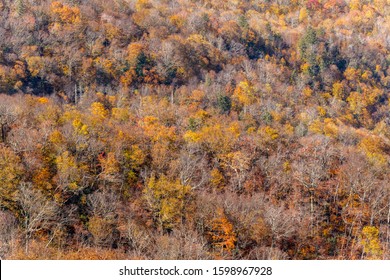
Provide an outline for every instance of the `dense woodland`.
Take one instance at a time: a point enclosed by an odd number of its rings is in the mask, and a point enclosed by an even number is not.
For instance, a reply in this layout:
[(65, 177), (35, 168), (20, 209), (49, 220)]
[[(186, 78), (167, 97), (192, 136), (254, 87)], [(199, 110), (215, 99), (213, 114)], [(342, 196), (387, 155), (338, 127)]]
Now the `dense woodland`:
[(390, 0), (384, 0), (112, 0), (0, 0), (0, 258), (11, 259), (390, 259)]

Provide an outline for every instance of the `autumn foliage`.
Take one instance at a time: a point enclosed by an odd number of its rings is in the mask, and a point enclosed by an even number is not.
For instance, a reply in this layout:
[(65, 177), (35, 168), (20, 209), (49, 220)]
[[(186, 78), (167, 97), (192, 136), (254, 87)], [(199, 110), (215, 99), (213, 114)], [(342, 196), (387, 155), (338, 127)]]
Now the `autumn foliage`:
[(0, 1), (0, 182), (0, 258), (15, 259), (390, 259), (390, 40), (390, 0), (217, 1), (213, 0), (59, 1)]

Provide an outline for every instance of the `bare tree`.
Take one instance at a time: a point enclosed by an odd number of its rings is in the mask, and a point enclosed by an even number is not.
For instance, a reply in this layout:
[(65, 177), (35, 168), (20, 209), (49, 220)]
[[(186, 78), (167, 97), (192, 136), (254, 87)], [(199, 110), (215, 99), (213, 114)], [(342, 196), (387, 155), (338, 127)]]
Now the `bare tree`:
[(9, 212), (4, 211), (0, 211), (0, 259), (2, 259), (6, 258), (14, 246), (16, 242), (17, 232), (17, 222), (14, 216)]
[(153, 247), (154, 239), (151, 233), (147, 229), (136, 223), (133, 219), (129, 219), (125, 232), (125, 236), (129, 243), (130, 249), (130, 253), (132, 258), (146, 258), (148, 253), (151, 249)]
[(207, 164), (206, 155), (204, 154), (198, 149), (194, 147), (189, 147), (182, 150), (178, 160), (174, 161), (171, 165), (171, 170), (170, 170), (172, 174), (179, 174), (179, 178), (182, 185), (190, 185), (193, 190), (197, 189), (201, 189), (209, 180), (209, 173), (207, 168)]
[(16, 121), (17, 117), (17, 116), (13, 107), (9, 102), (3, 102), (9, 100), (9, 98), (1, 97), (5, 99), (0, 105), (0, 130), (1, 142), (6, 142), (8, 133), (10, 132), (12, 124)]
[(282, 206), (276, 206), (270, 205), (265, 208), (265, 212), (264, 214), (266, 223), (269, 225), (271, 231), (272, 239), (271, 248), (274, 248), (274, 243), (291, 236), (295, 233), (296, 229), (297, 216), (293, 213), (289, 212)]
[(19, 187), (19, 194), (18, 199), (20, 206), (20, 211), (23, 219), (24, 227), (25, 249), (25, 253), (28, 254), (29, 244), (30, 240), (37, 231), (44, 230), (48, 230), (56, 224), (59, 211), (58, 207), (55, 202), (46, 198), (40, 191), (33, 188), (32, 184), (28, 183), (22, 183)]
[(88, 200), (88, 204), (91, 212), (91, 215), (88, 224), (88, 229), (94, 238), (94, 242), (96, 245), (115, 248), (119, 238), (119, 233), (117, 229), (117, 222), (118, 218), (117, 211), (119, 199), (113, 192), (105, 191), (100, 192), (96, 192), (89, 196)]
[(314, 233), (314, 217), (315, 197), (315, 193), (320, 183), (328, 178), (328, 175), (331, 162), (331, 158), (335, 152), (330, 146), (330, 142), (328, 138), (321, 136), (315, 136), (302, 139), (303, 148), (298, 151), (299, 159), (293, 163), (295, 181), (296, 179), (310, 195), (310, 205), (311, 227), (312, 236)]

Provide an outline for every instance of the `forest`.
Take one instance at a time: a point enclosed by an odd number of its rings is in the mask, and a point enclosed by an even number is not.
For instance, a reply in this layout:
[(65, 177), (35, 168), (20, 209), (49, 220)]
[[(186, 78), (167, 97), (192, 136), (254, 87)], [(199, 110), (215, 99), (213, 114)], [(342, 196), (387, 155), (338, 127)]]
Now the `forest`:
[(390, 259), (390, 0), (57, 0), (0, 0), (0, 259), (189, 259), (193, 260), (232, 259), (323, 260)]

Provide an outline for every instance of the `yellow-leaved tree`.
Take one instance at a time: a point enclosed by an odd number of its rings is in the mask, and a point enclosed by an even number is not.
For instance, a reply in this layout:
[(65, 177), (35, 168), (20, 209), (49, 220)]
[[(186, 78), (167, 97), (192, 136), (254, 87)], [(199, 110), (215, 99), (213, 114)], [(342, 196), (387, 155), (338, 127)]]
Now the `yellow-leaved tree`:
[(66, 192), (76, 192), (81, 189), (82, 170), (76, 161), (75, 157), (67, 151), (65, 151), (60, 155), (56, 158), (55, 162), (57, 167), (57, 176), (55, 177), (55, 181), (62, 190)]
[(53, 13), (54, 17), (58, 18), (59, 21), (64, 24), (71, 24), (80, 23), (81, 19), (80, 18), (80, 10), (78, 7), (65, 5), (58, 1), (54, 1), (51, 5), (51, 12)]
[(143, 197), (151, 211), (154, 213), (155, 222), (164, 230), (171, 230), (185, 219), (189, 209), (191, 208), (191, 190), (190, 186), (181, 184), (179, 180), (172, 180), (163, 175), (158, 179), (153, 175), (148, 181), (143, 193)]
[(245, 81), (240, 82), (234, 91), (233, 98), (233, 102), (234, 100), (233, 106), (237, 108), (243, 108), (244, 113), (246, 113), (247, 107), (255, 103), (256, 102), (255, 91), (254, 87), (253, 86), (249, 81), (245, 80)]
[(372, 226), (367, 226), (363, 228), (361, 235), (361, 242), (360, 242), (363, 247), (363, 253), (367, 259), (381, 259), (383, 253), (381, 244), (379, 238), (379, 231), (376, 227)]
[(4, 208), (13, 210), (16, 205), (15, 205), (17, 197), (18, 188), (23, 172), (23, 168), (19, 157), (9, 148), (4, 146), (0, 146), (0, 208)]

